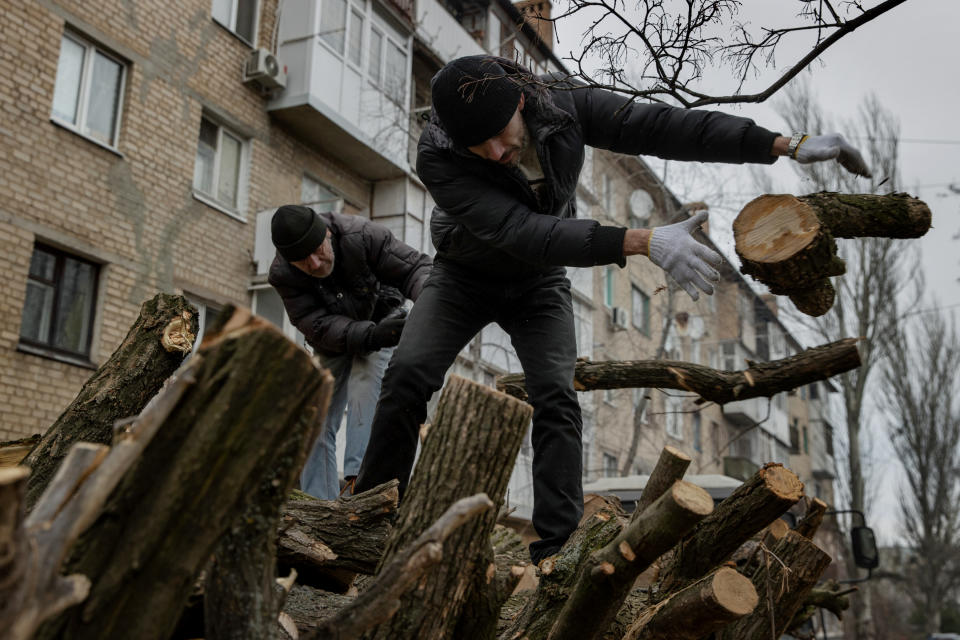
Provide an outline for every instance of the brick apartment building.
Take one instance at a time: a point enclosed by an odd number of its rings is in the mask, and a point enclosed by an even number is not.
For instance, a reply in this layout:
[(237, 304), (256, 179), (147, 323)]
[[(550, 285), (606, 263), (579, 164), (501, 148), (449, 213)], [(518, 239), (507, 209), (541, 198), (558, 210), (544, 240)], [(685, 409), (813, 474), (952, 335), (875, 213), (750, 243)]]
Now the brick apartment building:
[[(160, 291), (184, 293), (200, 307), (202, 324), (226, 302), (248, 306), (298, 338), (264, 277), (272, 256), (268, 219), (281, 203), (317, 203), (381, 222), (410, 245), (432, 253), (428, 232), (432, 202), (413, 172), (415, 141), (429, 104), (429, 79), (446, 61), (460, 55), (490, 52), (519, 59), (535, 71), (563, 71), (563, 64), (550, 49), (549, 27), (530, 16), (551, 11), (547, 1), (512, 4), (506, 0), (233, 0), (136, 1), (0, 0), (0, 145), (0, 269), (0, 440), (44, 431), (121, 341), (143, 301)], [(584, 480), (649, 472), (664, 444), (675, 445), (694, 457), (693, 472), (744, 477), (770, 459), (791, 464), (829, 502), (832, 498), (829, 386), (821, 383), (788, 396), (700, 407), (682, 393), (626, 390), (584, 393)], [(726, 369), (744, 367), (744, 359), (776, 359), (800, 348), (767, 305), (734, 268), (726, 269), (720, 291), (695, 303), (682, 293), (670, 297), (662, 272), (644, 259), (631, 259), (627, 268), (570, 269), (580, 355), (594, 360), (651, 358), (658, 354)], [(665, 224), (688, 212), (642, 159), (596, 151), (588, 154), (578, 191), (578, 213), (611, 224), (641, 226)], [(453, 370), (485, 384), (520, 366), (504, 332), (492, 325), (465, 349)], [(509, 496), (519, 515), (529, 512), (531, 450), (523, 447)]]

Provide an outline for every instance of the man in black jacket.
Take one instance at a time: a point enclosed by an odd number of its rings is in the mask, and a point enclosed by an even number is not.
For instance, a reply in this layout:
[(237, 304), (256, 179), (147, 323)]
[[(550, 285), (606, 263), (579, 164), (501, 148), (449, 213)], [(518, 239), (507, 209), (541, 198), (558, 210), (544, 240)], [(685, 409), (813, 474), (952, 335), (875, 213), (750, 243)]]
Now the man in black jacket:
[(289, 317), (334, 376), (335, 386), (324, 429), (314, 445), (301, 474), (301, 490), (322, 499), (335, 500), (340, 489), (336, 461), (336, 436), (345, 408), (348, 413), (344, 470), (348, 483), (356, 476), (369, 439), (370, 426), (385, 369), (405, 323), (404, 297), (417, 300), (431, 267), (431, 258), (396, 240), (386, 228), (357, 216), (315, 212), (304, 206), (288, 205), (278, 208), (271, 222), (272, 240), (278, 253), (270, 268), (268, 280), (281, 297)]
[(534, 412), (532, 429), (534, 504), (532, 522), (541, 539), (529, 547), (535, 563), (557, 551), (576, 526), (582, 513), (581, 463), (581, 415), (573, 385), (576, 346), (570, 288), (563, 266), (626, 265), (626, 256), (645, 255), (671, 275), (696, 300), (700, 290), (712, 294), (721, 257), (691, 236), (707, 214), (655, 229), (627, 229), (576, 218), (575, 193), (586, 145), (627, 154), (647, 154), (677, 160), (737, 163), (772, 163), (782, 154), (803, 162), (836, 158), (849, 169), (865, 176), (868, 172), (858, 153), (839, 136), (787, 138), (757, 126), (749, 119), (713, 112), (637, 103), (607, 91), (584, 88), (551, 76), (535, 77), (507, 59), (473, 55), (449, 62), (432, 80), (433, 111), (418, 144), (417, 173), (436, 202), (430, 229), (438, 255), (423, 295), (412, 310), (396, 353), (386, 373), (369, 446), (355, 488), (362, 491), (396, 476), (405, 488), (416, 450), (418, 427), (425, 417), (427, 400), (442, 384), (445, 371), (465, 344), (486, 324), (496, 321), (510, 336), (526, 377), (525, 383)]

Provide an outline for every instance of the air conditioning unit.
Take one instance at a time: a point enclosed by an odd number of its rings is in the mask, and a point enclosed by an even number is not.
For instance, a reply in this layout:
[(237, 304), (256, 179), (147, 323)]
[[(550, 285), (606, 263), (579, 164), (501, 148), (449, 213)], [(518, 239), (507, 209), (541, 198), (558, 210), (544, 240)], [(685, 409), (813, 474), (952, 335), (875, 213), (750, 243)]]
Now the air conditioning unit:
[(628, 328), (628, 315), (626, 309), (618, 307), (611, 307), (611, 322), (614, 330), (624, 330)]
[(273, 53), (265, 49), (256, 49), (250, 53), (244, 66), (243, 83), (255, 83), (268, 90), (283, 89), (286, 84), (286, 68)]

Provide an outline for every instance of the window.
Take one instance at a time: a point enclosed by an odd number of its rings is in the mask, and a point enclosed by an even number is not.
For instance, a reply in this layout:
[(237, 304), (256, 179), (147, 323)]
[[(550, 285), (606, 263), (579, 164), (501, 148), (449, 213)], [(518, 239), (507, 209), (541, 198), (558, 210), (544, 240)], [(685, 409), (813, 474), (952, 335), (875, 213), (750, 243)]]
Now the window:
[(361, 65), (363, 37), (364, 17), (357, 9), (351, 9), (351, 23), (348, 35), (349, 40), (348, 53), (348, 60), (358, 67)]
[(694, 413), (692, 417), (693, 425), (693, 447), (696, 452), (702, 452), (702, 419), (700, 413)]
[(88, 358), (92, 337), (94, 306), (97, 287), (98, 265), (42, 245), (35, 245), (31, 259), (19, 338), (23, 344)]
[(368, 75), (371, 82), (376, 85), (381, 85), (382, 54), (384, 37), (376, 28), (371, 28), (369, 53), (368, 64)]
[(824, 421), (824, 433), (826, 452), (829, 456), (834, 456), (833, 430), (833, 426), (828, 423)]
[(810, 400), (819, 400), (819, 390), (818, 383), (814, 382), (809, 385), (809, 396)]
[(607, 266), (603, 271), (603, 280), (602, 284), (603, 288), (603, 297), (605, 306), (609, 308), (614, 306), (614, 288), (615, 268), (612, 266)]
[(799, 434), (798, 419), (794, 418), (792, 423), (789, 428), (790, 444), (790, 454), (799, 454), (800, 451), (799, 446)]
[(342, 55), (344, 51), (347, 11), (347, 0), (327, 0), (321, 4), (320, 26), (319, 37), (337, 53)]
[(201, 121), (194, 175), (194, 187), (195, 191), (235, 214), (241, 211), (241, 191), (240, 186), (244, 171), (246, 159), (246, 143), (242, 138), (204, 116)]
[(223, 308), (221, 305), (201, 300), (193, 297), (188, 294), (187, 297), (188, 301), (196, 307), (198, 311), (198, 330), (194, 345), (194, 353), (207, 332), (213, 325)]
[(603, 457), (603, 469), (604, 477), (610, 478), (618, 476), (617, 461), (616, 456), (604, 452)]
[(680, 398), (668, 396), (665, 402), (665, 422), (667, 435), (679, 440), (683, 440), (682, 407), (682, 402)]
[(404, 105), (406, 98), (407, 76), (407, 55), (405, 50), (393, 42), (388, 40), (385, 68), (386, 77), (384, 81), (384, 88), (390, 98), (399, 104)]
[(342, 212), (343, 206), (343, 199), (333, 191), (330, 187), (304, 173), (302, 181), (301, 194), (301, 202), (305, 204), (318, 205), (316, 210), (325, 211)]
[(256, 26), (258, 11), (258, 0), (214, 0), (211, 11), (213, 19), (231, 31), (247, 43), (253, 45), (256, 40)]
[(53, 99), (52, 117), (56, 122), (109, 147), (115, 147), (117, 140), (125, 75), (125, 65), (117, 59), (76, 35), (65, 33), (62, 38)]
[(616, 397), (614, 389), (603, 389), (603, 399), (605, 403), (616, 407)]
[(636, 286), (632, 286), (632, 318), (633, 326), (648, 336), (650, 335), (650, 297)]
[(729, 371), (737, 370), (736, 351), (736, 344), (733, 342), (726, 342), (721, 345), (722, 359), (722, 366), (724, 370)]
[(808, 430), (807, 426), (802, 427), (803, 449), (804, 454), (809, 455), (809, 443)]

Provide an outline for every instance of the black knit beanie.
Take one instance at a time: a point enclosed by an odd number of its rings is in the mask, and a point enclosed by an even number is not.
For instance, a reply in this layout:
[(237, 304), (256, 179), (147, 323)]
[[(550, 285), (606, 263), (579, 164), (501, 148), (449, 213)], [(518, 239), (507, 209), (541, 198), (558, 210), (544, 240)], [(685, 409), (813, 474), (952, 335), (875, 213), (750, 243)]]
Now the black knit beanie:
[(432, 78), (431, 85), (433, 106), (444, 128), (453, 141), (460, 146), (467, 147), (479, 144), (501, 132), (509, 122), (518, 107), (521, 94), (520, 79), (510, 77), (494, 57), (482, 55), (460, 57), (448, 63)]
[(299, 205), (285, 205), (278, 208), (271, 221), (271, 231), (272, 241), (279, 254), (291, 263), (306, 258), (323, 242), (326, 236), (327, 226), (323, 219), (310, 208)]

